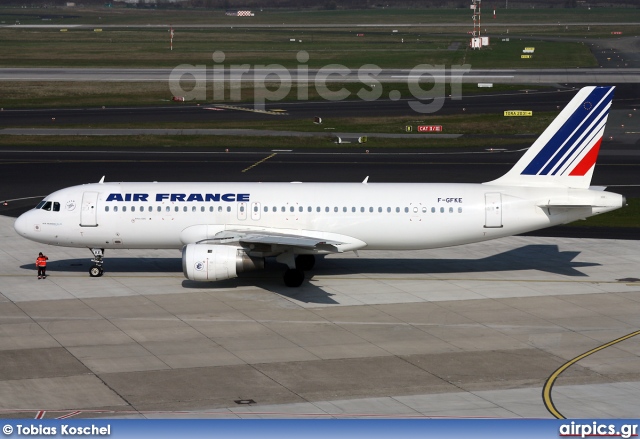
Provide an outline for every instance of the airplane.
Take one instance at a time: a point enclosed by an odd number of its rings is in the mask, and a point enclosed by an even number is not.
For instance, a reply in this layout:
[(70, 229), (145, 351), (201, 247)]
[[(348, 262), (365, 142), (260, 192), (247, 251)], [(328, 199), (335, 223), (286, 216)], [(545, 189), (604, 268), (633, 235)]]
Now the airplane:
[(304, 271), (313, 269), (315, 256), (361, 250), (407, 250), (440, 248), (496, 239), (582, 219), (626, 206), (625, 197), (590, 185), (615, 87), (590, 87), (581, 89), (509, 171), (498, 179), (480, 184), (396, 183), (368, 183), (368, 176), (362, 183), (262, 183), (106, 182), (104, 177), (97, 183), (69, 187), (48, 195), (33, 209), (24, 213), (15, 221), (14, 228), (19, 235), (36, 242), (66, 247), (89, 248), (93, 255), (90, 277), (102, 277), (105, 249), (181, 249), (184, 277), (194, 281), (216, 281), (233, 278), (243, 271), (263, 268), (265, 257), (273, 257), (287, 266), (284, 276), (285, 285), (296, 288), (304, 282)]

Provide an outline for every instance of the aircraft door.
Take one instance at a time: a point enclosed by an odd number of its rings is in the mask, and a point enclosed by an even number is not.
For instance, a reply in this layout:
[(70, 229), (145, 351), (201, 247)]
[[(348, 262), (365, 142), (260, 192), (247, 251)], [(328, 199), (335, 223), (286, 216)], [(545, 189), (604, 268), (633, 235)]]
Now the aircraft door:
[(85, 227), (97, 227), (97, 204), (98, 192), (84, 192), (82, 200), (81, 216), (80, 221), (80, 226)]
[(252, 220), (256, 221), (261, 219), (260, 218), (261, 214), (260, 209), (261, 208), (260, 203), (254, 202), (252, 203), (251, 204), (251, 216)]
[(485, 228), (499, 228), (503, 227), (502, 220), (502, 210), (501, 193), (485, 193)]
[(247, 218), (247, 210), (249, 207), (249, 203), (243, 202), (238, 202), (237, 212), (237, 216), (239, 220), (246, 220)]

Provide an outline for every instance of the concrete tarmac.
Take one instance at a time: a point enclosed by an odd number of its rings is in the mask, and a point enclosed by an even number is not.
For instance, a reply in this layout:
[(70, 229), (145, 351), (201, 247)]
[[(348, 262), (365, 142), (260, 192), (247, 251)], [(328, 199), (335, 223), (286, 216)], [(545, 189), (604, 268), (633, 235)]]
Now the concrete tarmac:
[[(367, 252), (330, 256), (317, 263), (310, 279), (300, 289), (285, 288), (281, 281), (282, 268), (273, 261), (266, 269), (220, 283), (202, 284), (183, 279), (179, 251), (107, 251), (103, 278), (88, 278), (90, 251), (46, 246), (20, 239), (12, 229), (13, 218), (0, 216), (0, 414), (4, 417), (33, 417), (41, 409), (51, 418), (77, 412), (74, 417), (193, 418), (317, 417), (551, 417), (540, 394), (543, 385), (557, 368), (579, 355), (634, 331), (640, 326), (640, 281), (637, 277), (640, 258), (640, 241), (515, 237), (449, 249), (403, 252)], [(629, 338), (578, 361), (558, 377), (551, 393), (557, 410), (567, 417), (634, 418), (640, 409), (637, 394), (640, 387), (640, 338)], [(49, 256), (48, 279), (37, 280), (34, 259), (40, 250)]]

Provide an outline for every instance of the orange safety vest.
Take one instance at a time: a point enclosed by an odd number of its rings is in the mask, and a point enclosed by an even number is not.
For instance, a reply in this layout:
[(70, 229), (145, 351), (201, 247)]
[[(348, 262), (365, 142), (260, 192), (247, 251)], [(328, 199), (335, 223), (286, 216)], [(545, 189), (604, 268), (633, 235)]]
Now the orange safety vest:
[(39, 256), (36, 261), (36, 266), (39, 267), (46, 267), (46, 262), (48, 258), (45, 256)]

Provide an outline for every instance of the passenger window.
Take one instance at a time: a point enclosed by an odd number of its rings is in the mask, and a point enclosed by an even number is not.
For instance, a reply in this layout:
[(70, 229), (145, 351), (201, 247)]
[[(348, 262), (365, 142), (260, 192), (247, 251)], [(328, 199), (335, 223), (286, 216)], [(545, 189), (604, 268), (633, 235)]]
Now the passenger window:
[(218, 206), (218, 212), (223, 212), (223, 207), (222, 206)]
[(294, 206), (290, 206), (290, 212), (294, 212), (295, 209)]
[(303, 212), (304, 210), (302, 206), (299, 206), (299, 212)]
[(330, 210), (330, 209), (327, 205), (325, 208), (325, 212), (329, 212)]
[(387, 207), (387, 212), (390, 213), (391, 212), (391, 208), (389, 207)]
[(123, 206), (122, 209), (123, 212), (126, 212), (127, 211), (127, 207), (125, 206)]
[(244, 206), (241, 205), (239, 210), (241, 211), (239, 212), (244, 212), (245, 210)]
[(114, 212), (118, 212), (118, 206), (114, 206)]
[(277, 208), (275, 205), (272, 210), (274, 211), (272, 212), (277, 212)]
[(370, 213), (373, 213), (374, 212), (374, 208), (372, 207), (370, 207), (369, 210)]
[(363, 207), (361, 207), (360, 210), (361, 212), (365, 212), (365, 208)]
[(192, 206), (192, 212), (196, 212), (197, 211), (197, 207), (196, 206)]
[(201, 206), (201, 212), (205, 212), (205, 207), (203, 206)]
[(441, 213), (444, 213), (445, 210), (444, 207), (441, 207), (440, 210)]
[(398, 207), (396, 207), (396, 213), (400, 213), (400, 208)]
[(458, 213), (462, 213), (462, 207), (458, 207)]
[(336, 207), (338, 206), (334, 207), (334, 212), (338, 212), (338, 207)]
[(227, 212), (231, 212), (231, 206), (227, 206)]
[(356, 207), (352, 207), (352, 213), (355, 213), (356, 211)]
[(56, 212), (60, 211), (60, 203), (58, 202), (54, 202), (53, 205), (53, 211)]
[(187, 212), (187, 206), (183, 206), (183, 212)]
[(422, 212), (425, 213), (427, 212), (427, 208), (426, 207), (422, 207)]
[(179, 211), (179, 207), (177, 206), (175, 206), (174, 211), (177, 212)]
[(308, 206), (307, 210), (308, 212), (312, 212), (312, 207), (310, 206)]
[(316, 210), (317, 212), (321, 212), (321, 207), (319, 206), (317, 206)]
[(265, 213), (268, 212), (268, 207), (266, 206), (264, 206), (264, 211)]
[(435, 213), (436, 211), (435, 207), (432, 207), (431, 210), (432, 213)]
[(281, 212), (286, 212), (286, 207), (284, 206), (281, 207)]
[(214, 207), (212, 206), (209, 207), (209, 212), (213, 213), (212, 212), (214, 211)]
[(454, 210), (453, 207), (450, 207), (449, 209), (449, 213), (453, 213)]
[(409, 212), (409, 208), (407, 207), (406, 206), (404, 210), (406, 214), (407, 213)]
[(161, 208), (162, 210), (161, 206), (157, 206), (157, 212), (161, 212)]
[(166, 206), (166, 210), (165, 208), (166, 212), (170, 212), (170, 206)]
[(109, 212), (109, 206), (105, 206), (105, 212)]
[(413, 210), (414, 213), (418, 213), (418, 208), (416, 207), (414, 207)]

